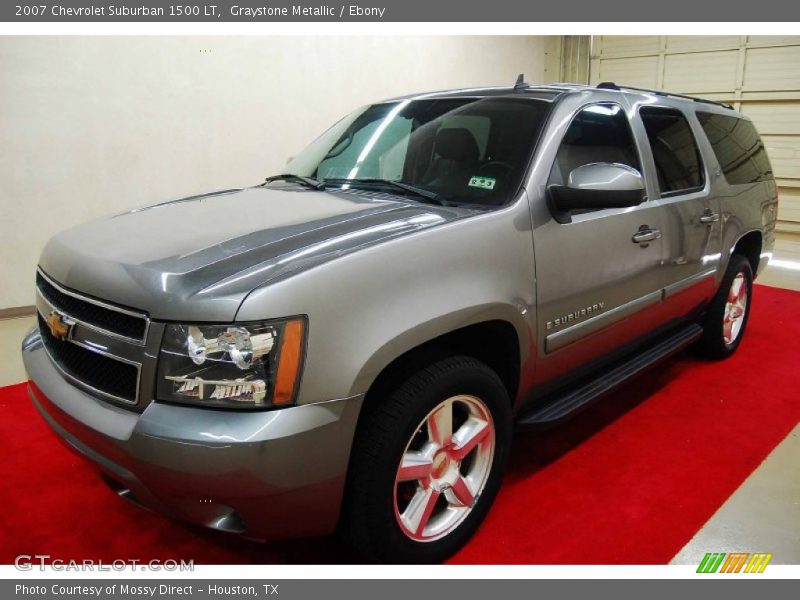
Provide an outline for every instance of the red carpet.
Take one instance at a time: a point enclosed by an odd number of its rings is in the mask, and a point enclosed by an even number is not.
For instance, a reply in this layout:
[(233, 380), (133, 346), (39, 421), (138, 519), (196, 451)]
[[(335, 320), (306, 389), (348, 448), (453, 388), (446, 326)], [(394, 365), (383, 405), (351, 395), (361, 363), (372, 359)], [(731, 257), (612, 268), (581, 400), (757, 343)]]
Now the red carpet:
[[(565, 426), (541, 435), (520, 436), (516, 441), (508, 478), (488, 519), (475, 538), (452, 562), (466, 563), (615, 563), (648, 564), (667, 563), (800, 420), (800, 400), (797, 392), (800, 340), (800, 293), (757, 286), (748, 334), (735, 358), (722, 362), (705, 362), (685, 354), (648, 373)], [(169, 521), (120, 500), (100, 482), (92, 470), (58, 443), (33, 408), (22, 384), (0, 389), (0, 507), (0, 563), (11, 563), (17, 554), (47, 554), (60, 559), (171, 558), (193, 559), (198, 563), (298, 563), (345, 562), (355, 560), (332, 539), (291, 541), (261, 545)]]

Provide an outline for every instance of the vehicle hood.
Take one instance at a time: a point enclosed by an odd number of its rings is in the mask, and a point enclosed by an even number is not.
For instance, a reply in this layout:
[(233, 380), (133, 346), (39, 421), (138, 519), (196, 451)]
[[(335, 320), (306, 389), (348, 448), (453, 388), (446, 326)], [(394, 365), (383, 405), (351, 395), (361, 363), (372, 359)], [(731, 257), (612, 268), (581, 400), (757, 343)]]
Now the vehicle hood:
[(257, 187), (240, 190), (231, 190), (172, 201), (89, 222), (56, 235), (47, 244), (39, 261), (43, 271), (62, 285), (85, 294), (148, 312), (152, 318), (172, 320), (231, 321), (249, 291), (365, 247), (473, 214), (474, 210), (423, 205), (398, 196), (370, 192), (293, 190)]

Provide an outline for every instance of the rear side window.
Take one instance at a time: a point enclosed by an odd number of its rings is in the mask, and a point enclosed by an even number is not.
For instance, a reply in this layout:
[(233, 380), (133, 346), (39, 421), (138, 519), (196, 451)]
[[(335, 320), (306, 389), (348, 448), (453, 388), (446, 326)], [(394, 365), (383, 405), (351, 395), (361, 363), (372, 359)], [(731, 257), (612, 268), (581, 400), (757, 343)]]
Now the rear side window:
[(644, 125), (653, 154), (661, 195), (672, 195), (697, 189), (703, 186), (704, 180), (699, 150), (689, 125), (683, 113), (674, 109), (651, 107), (644, 107), (639, 112)]
[(697, 116), (705, 133), (708, 138), (725, 177), (729, 184), (746, 184), (772, 179), (772, 171), (765, 147), (753, 124), (747, 120), (732, 116), (697, 111)]

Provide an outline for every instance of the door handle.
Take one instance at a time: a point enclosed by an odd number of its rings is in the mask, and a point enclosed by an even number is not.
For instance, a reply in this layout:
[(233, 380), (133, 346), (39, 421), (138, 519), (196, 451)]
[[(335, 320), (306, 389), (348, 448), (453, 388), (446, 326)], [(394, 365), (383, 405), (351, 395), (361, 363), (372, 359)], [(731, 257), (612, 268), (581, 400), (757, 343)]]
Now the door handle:
[(642, 226), (632, 237), (632, 241), (639, 244), (644, 243), (650, 242), (661, 238), (662, 235), (660, 230), (647, 227), (648, 226)]
[(699, 221), (703, 224), (711, 224), (719, 221), (719, 214), (708, 210), (702, 214)]

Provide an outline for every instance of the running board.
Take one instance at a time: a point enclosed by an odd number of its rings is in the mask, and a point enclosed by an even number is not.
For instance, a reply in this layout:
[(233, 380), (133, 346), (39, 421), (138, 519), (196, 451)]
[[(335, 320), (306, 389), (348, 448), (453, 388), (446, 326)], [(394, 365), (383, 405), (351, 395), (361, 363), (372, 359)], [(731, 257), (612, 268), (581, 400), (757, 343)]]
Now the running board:
[(648, 368), (683, 349), (700, 338), (704, 330), (697, 324), (693, 323), (678, 330), (649, 347), (614, 365), (608, 370), (597, 376), (589, 379), (578, 387), (569, 389), (548, 399), (542, 399), (543, 404), (539, 403), (521, 415), (517, 420), (516, 428), (523, 431), (541, 429), (565, 420), (591, 405), (594, 401)]

